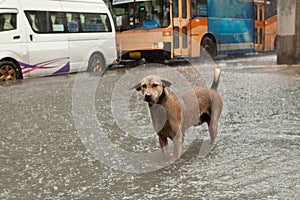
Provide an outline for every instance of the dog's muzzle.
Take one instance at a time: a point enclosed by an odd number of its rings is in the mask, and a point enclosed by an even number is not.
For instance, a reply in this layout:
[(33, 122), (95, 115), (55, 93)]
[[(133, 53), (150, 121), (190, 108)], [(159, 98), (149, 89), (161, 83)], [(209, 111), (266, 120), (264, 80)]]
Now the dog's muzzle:
[(144, 100), (147, 102), (152, 102), (153, 101), (152, 96), (150, 93), (146, 93), (148, 94), (145, 94), (145, 96)]

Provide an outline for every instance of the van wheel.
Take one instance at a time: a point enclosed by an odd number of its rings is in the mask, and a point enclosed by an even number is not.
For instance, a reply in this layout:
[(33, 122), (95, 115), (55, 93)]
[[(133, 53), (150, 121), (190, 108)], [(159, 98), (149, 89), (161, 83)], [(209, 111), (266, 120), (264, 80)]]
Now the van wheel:
[(101, 54), (97, 53), (95, 54), (94, 54), (90, 57), (88, 67), (88, 71), (91, 72), (99, 73), (104, 71), (105, 69), (105, 60)]
[(0, 62), (0, 81), (3, 81), (16, 80), (18, 76), (17, 73), (17, 68), (13, 62), (7, 61), (2, 61), (4, 62)]
[(206, 37), (202, 40), (201, 45), (202, 48), (201, 49), (202, 51), (199, 51), (202, 53), (203, 51), (203, 48), (212, 58), (216, 56), (216, 46), (212, 39), (210, 37)]

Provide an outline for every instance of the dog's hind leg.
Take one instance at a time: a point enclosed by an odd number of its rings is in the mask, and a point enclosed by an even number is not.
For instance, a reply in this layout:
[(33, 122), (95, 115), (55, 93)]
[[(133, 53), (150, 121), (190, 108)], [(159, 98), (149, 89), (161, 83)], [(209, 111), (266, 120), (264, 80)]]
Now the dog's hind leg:
[(215, 106), (213, 110), (212, 108), (212, 111), (209, 122), (208, 123), (210, 136), (211, 140), (211, 144), (214, 145), (216, 137), (217, 137), (218, 131), (218, 123), (220, 116), (222, 108), (221, 106)]
[(211, 140), (211, 144), (214, 145), (216, 137), (217, 137), (218, 129), (218, 120), (214, 119), (212, 119), (209, 124), (209, 131)]
[(159, 135), (159, 140), (160, 146), (164, 155), (168, 155), (169, 154), (167, 149), (168, 139), (166, 137), (160, 136)]
[(219, 95), (215, 93), (211, 93), (212, 101), (211, 109), (211, 113), (209, 123), (209, 131), (211, 139), (211, 144), (214, 145), (216, 137), (217, 137), (218, 131), (218, 123), (222, 110), (222, 105), (223, 107), (222, 101)]

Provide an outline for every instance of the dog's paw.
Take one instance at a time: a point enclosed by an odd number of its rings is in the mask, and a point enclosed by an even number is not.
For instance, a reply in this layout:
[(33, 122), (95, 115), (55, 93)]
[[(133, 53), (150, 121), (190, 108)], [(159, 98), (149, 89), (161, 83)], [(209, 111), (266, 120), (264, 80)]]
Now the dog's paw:
[(174, 163), (180, 160), (180, 156), (176, 156), (172, 155), (174, 156), (170, 156), (169, 162), (172, 163)]
[(198, 157), (202, 159), (206, 157), (213, 149), (215, 145), (211, 144), (210, 140), (203, 140), (201, 147), (199, 151), (199, 155)]

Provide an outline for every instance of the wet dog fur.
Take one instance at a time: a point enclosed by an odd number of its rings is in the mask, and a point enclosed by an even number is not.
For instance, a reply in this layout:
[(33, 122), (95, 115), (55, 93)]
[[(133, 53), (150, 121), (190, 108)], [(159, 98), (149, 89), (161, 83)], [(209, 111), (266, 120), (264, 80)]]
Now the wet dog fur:
[(151, 117), (154, 129), (158, 133), (160, 147), (165, 155), (169, 155), (166, 147), (168, 143), (168, 138), (173, 141), (174, 145), (172, 160), (176, 160), (181, 156), (184, 137), (184, 133), (186, 129), (192, 126), (197, 126), (202, 124), (205, 122), (208, 124), (211, 142), (211, 145), (214, 145), (218, 130), (218, 123), (222, 108), (222, 100), (217, 90), (221, 71), (218, 67), (214, 73), (214, 79), (210, 88), (206, 87), (197, 87), (177, 95), (171, 93), (168, 88), (172, 84), (170, 81), (162, 79), (158, 76), (154, 75), (150, 75), (143, 78), (141, 82), (134, 86), (132, 89), (135, 89), (143, 94), (145, 100), (149, 105)]

